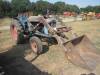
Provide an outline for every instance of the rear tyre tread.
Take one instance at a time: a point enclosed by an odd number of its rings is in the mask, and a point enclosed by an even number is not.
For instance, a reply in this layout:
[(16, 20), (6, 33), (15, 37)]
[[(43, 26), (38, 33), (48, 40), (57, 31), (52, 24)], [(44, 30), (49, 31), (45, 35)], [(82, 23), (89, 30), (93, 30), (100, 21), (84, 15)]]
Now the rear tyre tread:
[(16, 20), (14, 18), (12, 25), (10, 27), (11, 30), (11, 27), (15, 26), (17, 30), (18, 34), (16, 35), (18, 35), (17, 40), (14, 40), (16, 44), (23, 44), (24, 42), (24, 38), (25, 40), (24, 36), (21, 31), (22, 31), (22, 29), (20, 23)]

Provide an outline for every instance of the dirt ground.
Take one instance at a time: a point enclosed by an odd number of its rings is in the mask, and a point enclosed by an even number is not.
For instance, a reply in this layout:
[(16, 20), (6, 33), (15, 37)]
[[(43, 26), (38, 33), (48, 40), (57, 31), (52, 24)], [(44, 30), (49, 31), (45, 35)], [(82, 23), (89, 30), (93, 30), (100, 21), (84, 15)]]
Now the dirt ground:
[[(80, 75), (84, 73), (88, 74), (88, 73), (92, 72), (96, 74), (96, 75), (100, 75), (100, 65), (98, 65), (96, 69), (93, 70), (95, 71), (90, 71), (86, 69), (84, 69), (78, 66), (74, 65), (68, 61), (65, 57), (65, 54), (62, 48), (61, 48), (57, 45), (50, 46), (49, 48), (43, 48), (46, 49), (46, 52), (39, 56), (36, 56), (36, 55), (32, 53), (31, 49), (28, 43), (26, 44), (19, 45), (15, 45), (11, 38), (9, 30), (1, 30), (0, 37), (0, 66), (3, 66), (3, 68), (6, 72), (5, 75)], [(75, 32), (79, 35), (81, 35), (86, 34), (96, 47), (99, 51), (100, 49), (100, 20), (94, 20), (90, 21), (84, 21), (74, 22), (66, 23), (66, 26), (72, 26), (73, 30), (73, 32)], [(7, 24), (9, 24), (11, 23), (7, 18)], [(5, 22), (6, 20), (2, 21)]]

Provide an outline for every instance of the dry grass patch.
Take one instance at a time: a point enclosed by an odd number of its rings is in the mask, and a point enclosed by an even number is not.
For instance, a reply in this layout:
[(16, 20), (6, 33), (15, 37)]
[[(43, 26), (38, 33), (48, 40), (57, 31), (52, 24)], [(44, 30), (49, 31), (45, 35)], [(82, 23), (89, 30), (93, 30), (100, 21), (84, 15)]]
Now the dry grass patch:
[(11, 18), (2, 18), (4, 19), (0, 19), (0, 26), (6, 26), (11, 24)]

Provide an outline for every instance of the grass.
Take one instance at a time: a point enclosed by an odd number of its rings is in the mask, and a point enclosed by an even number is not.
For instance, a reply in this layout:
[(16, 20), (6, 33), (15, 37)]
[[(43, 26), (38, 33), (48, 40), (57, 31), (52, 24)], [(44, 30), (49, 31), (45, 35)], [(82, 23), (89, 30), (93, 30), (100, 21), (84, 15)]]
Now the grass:
[(9, 30), (3, 30), (1, 31), (2, 33), (0, 35), (0, 53), (3, 49), (4, 50), (9, 47), (13, 44), (13, 42), (11, 38)]
[[(7, 47), (11, 46), (12, 41), (9, 30), (0, 30), (1, 34), (0, 35), (0, 51), (2, 51), (2, 49), (9, 48)], [(11, 23), (11, 18), (2, 18), (4, 19), (0, 19), (0, 29), (2, 29), (2, 27), (7, 26), (9, 26)], [(10, 44), (9, 45), (9, 43), (10, 43)]]
[[(53, 45), (55, 46), (50, 46), (49, 49), (49, 51), (45, 53), (40, 56), (34, 61), (31, 63), (33, 64), (39, 68), (40, 70), (45, 71), (52, 74), (53, 75), (80, 75), (82, 73), (86, 73), (90, 72), (86, 70), (76, 66), (67, 61), (67, 57), (66, 59), (65, 56), (64, 52), (62, 48), (56, 45), (57, 46)], [(71, 26), (72, 26), (73, 30), (73, 32), (76, 32), (79, 36), (85, 34), (89, 37), (89, 38), (94, 44), (97, 48), (98, 49), (100, 50), (100, 20), (94, 20), (90, 21), (84, 21), (74, 22), (66, 23), (67, 26), (67, 24)], [(0, 35), (0, 49), (3, 50), (8, 47), (9, 47), (10, 43), (12, 46), (13, 42), (13, 40), (12, 42), (9, 30), (4, 31), (6, 30), (4, 30)], [(10, 22), (8, 19), (4, 19), (6, 20), (3, 20), (2, 24), (0, 24), (1, 26), (3, 26), (1, 25), (6, 23), (8, 26)], [(95, 75), (100, 75), (99, 70), (100, 70), (100, 66), (99, 65), (95, 71), (93, 71), (97, 74)]]
[(83, 35), (83, 34), (87, 35), (89, 39), (93, 42), (96, 47), (100, 50), (100, 41), (99, 43), (100, 39), (100, 20), (92, 20), (90, 21), (85, 21), (75, 22), (69, 23), (73, 30), (73, 32), (77, 33), (79, 35)]
[(0, 19), (0, 26), (6, 26), (11, 24), (11, 18), (2, 18), (4, 19)]
[[(46, 71), (46, 70), (54, 75), (80, 75), (82, 73), (88, 73), (88, 71), (83, 69), (79, 67), (77, 67), (74, 65), (70, 63), (68, 63), (68, 62), (64, 55), (63, 49), (58, 46), (51, 46), (49, 50), (46, 54), (41, 55), (41, 57), (40, 57), (35, 61), (32, 63), (36, 65), (41, 69)], [(86, 35), (87, 35), (90, 40), (91, 40), (98, 50), (100, 50), (100, 30), (99, 32), (100, 28), (100, 20), (94, 20), (90, 21), (84, 21), (74, 22), (66, 23), (67, 26), (67, 24), (70, 25), (73, 29), (72, 33), (73, 32), (74, 32), (78, 34), (80, 36), (85, 34)], [(99, 65), (99, 68), (96, 69), (96, 74), (98, 75), (100, 74), (99, 71), (97, 71), (100, 67)], [(69, 32), (68, 35), (70, 36)]]

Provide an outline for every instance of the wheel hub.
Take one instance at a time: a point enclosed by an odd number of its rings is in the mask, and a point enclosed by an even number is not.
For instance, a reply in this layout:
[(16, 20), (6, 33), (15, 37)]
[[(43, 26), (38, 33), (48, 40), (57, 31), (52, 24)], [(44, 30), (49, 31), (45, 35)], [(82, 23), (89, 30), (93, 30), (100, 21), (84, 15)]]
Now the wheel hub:
[(31, 44), (31, 47), (34, 52), (37, 53), (37, 45), (35, 41), (34, 40)]

